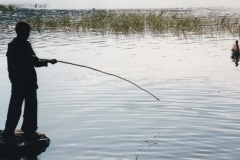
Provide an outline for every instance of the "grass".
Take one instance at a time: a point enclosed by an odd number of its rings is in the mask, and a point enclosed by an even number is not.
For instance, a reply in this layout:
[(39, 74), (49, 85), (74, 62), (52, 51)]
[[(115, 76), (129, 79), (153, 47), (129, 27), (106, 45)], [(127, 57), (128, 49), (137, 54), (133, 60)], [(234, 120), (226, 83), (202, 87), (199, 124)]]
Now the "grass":
[(23, 4), (17, 5), (21, 8), (47, 8), (48, 5), (46, 4), (42, 4), (34, 3), (36, 4), (30, 3), (28, 4)]
[(239, 31), (240, 25), (240, 17), (234, 17), (229, 15), (219, 16), (213, 15), (206, 17), (196, 16), (185, 14), (186, 15), (180, 14), (167, 15), (163, 13), (157, 14), (150, 13), (147, 17), (147, 24), (150, 31), (151, 32), (155, 34), (162, 34), (171, 33), (177, 36), (183, 36), (186, 38), (187, 36), (196, 35), (200, 36), (207, 35), (211, 35), (211, 36), (223, 34), (230, 34), (234, 36), (240, 36), (240, 29)]
[[(161, 36), (171, 36), (173, 35), (179, 37), (187, 38), (193, 36), (214, 36), (225, 35), (240, 36), (240, 16), (230, 15), (224, 15), (220, 16), (216, 14), (214, 15), (211, 14), (207, 15), (193, 15), (189, 13), (162, 11), (159, 13), (150, 12), (146, 13), (141, 12), (135, 13), (131, 13), (127, 12), (117, 13), (113, 11), (101, 11), (93, 10), (95, 11), (85, 13), (77, 16), (72, 16), (56, 14), (55, 16), (49, 15), (40, 14), (29, 18), (20, 19), (26, 21), (31, 25), (32, 29), (40, 32), (45, 30), (58, 31), (85, 32), (93, 32), (103, 34), (121, 34), (125, 35), (134, 34), (141, 34), (148, 33)], [(0, 10), (9, 10), (15, 8), (12, 6), (6, 6), (0, 5)]]
[(41, 4), (35, 3), (37, 4), (33, 4), (29, 3), (31, 4), (26, 4), (12, 5), (6, 5), (0, 4), (0, 11), (13, 11), (20, 8), (46, 8), (47, 6), (47, 4)]
[(16, 5), (4, 5), (0, 4), (0, 11), (12, 11), (18, 8)]
[(127, 35), (132, 34), (142, 34), (146, 32), (149, 33), (163, 36), (167, 34), (171, 34), (180, 37), (186, 38), (190, 36), (201, 36), (205, 35), (209, 36), (228, 34), (235, 36), (240, 36), (240, 17), (235, 17), (230, 15), (218, 16), (214, 15), (206, 17), (197, 16), (182, 14), (167, 14), (163, 12), (156, 14), (152, 12), (148, 14), (136, 13), (96, 13), (83, 15), (77, 18), (73, 18), (69, 16), (62, 16), (51, 18), (40, 16), (33, 17), (27, 20), (30, 24), (34, 30), (55, 30), (91, 32), (95, 32), (103, 34), (123, 34)]

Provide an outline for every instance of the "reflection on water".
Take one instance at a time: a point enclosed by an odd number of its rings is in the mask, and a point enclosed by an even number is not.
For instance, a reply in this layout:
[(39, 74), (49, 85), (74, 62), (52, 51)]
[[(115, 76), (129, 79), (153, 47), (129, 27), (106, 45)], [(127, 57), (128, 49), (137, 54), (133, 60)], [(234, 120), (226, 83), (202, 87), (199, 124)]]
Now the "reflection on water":
[[(103, 36), (96, 36), (89, 34), (83, 35), (58, 33), (33, 33), (30, 40), (37, 55), (41, 58), (52, 58), (89, 66), (113, 73), (130, 80), (148, 90), (161, 99), (161, 101), (157, 101), (134, 86), (116, 78), (83, 68), (63, 64), (59, 64), (42, 69), (37, 69), (39, 84), (38, 94), (39, 100), (39, 131), (46, 133), (51, 139), (51, 145), (46, 152), (37, 158), (42, 159), (82, 159), (86, 160), (113, 159), (135, 159), (139, 160), (147, 159), (151, 160), (168, 159), (237, 159), (240, 155), (240, 139), (239, 92), (240, 78), (238, 72), (238, 68), (233, 66), (229, 60), (229, 50), (235, 39), (231, 37), (180, 40), (173, 37), (162, 38), (146, 35), (140, 38), (132, 36), (127, 37)], [(8, 79), (7, 66), (5, 54), (8, 42), (14, 37), (14, 32), (1, 33), (0, 42), (0, 82), (1, 107), (0, 112), (0, 128), (4, 128), (10, 93), (10, 84)]]

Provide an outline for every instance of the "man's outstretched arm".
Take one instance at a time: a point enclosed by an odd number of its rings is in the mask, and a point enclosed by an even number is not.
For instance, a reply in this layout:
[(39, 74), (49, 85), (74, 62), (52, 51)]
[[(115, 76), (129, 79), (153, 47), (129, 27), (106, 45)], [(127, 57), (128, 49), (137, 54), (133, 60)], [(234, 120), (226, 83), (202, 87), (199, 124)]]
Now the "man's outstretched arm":
[(47, 66), (48, 63), (54, 64), (58, 62), (57, 61), (56, 59), (45, 60), (41, 60), (35, 55), (33, 55), (32, 58), (33, 63), (35, 67), (38, 67)]

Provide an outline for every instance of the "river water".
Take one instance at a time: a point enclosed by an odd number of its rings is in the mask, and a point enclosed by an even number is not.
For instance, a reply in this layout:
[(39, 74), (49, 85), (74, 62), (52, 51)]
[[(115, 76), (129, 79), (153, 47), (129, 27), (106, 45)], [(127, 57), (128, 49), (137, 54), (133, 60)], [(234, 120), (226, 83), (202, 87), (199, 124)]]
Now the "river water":
[(48, 8), (55, 9), (90, 9), (94, 8), (99, 9), (144, 9), (167, 8), (179, 8), (208, 7), (206, 8), (213, 7), (225, 7), (238, 8), (239, 10), (239, 1), (237, 0), (210, 0), (212, 1), (206, 0), (200, 0), (202, 1), (196, 0), (163, 0), (120, 0), (122, 1), (116, 0), (66, 0), (62, 0), (60, 4), (58, 0), (0, 0), (0, 3), (7, 4), (24, 4), (28, 5), (29, 4), (47, 4)]
[[(239, 69), (230, 59), (232, 45), (237, 38), (230, 35), (214, 37), (198, 37), (187, 39), (181, 39), (177, 37), (161, 37), (149, 34), (124, 36), (108, 35), (97, 35), (90, 33), (81, 34), (56, 32), (32, 33), (29, 40), (39, 58), (53, 58), (79, 64), (85, 65), (118, 75), (132, 81), (161, 99), (158, 101), (146, 93), (129, 83), (113, 77), (87, 69), (60, 63), (37, 69), (39, 85), (38, 93), (39, 109), (39, 132), (45, 133), (51, 140), (50, 146), (45, 153), (37, 157), (42, 160), (53, 159), (63, 160), (68, 159), (97, 160), (101, 159), (112, 160), (157, 160), (161, 159), (174, 160), (204, 159), (215, 160), (237, 160), (240, 156), (240, 110), (239, 106), (240, 80)], [(10, 85), (8, 77), (6, 55), (7, 45), (15, 35), (13, 30), (1, 32), (0, 43), (0, 100), (0, 128), (4, 128), (10, 95)], [(17, 127), (21, 126), (22, 119)]]

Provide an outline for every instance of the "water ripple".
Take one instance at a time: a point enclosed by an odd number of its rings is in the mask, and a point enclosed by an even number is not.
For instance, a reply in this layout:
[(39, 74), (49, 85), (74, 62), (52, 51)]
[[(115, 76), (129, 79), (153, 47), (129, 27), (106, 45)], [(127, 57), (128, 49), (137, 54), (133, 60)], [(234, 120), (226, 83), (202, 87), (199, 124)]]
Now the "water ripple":
[[(236, 68), (229, 58), (230, 54), (227, 50), (233, 43), (231, 38), (192, 40), (183, 40), (159, 38), (154, 38), (150, 35), (140, 39), (132, 38), (125, 38), (117, 39), (113, 36), (102, 37), (67, 35), (63, 33), (44, 33), (31, 36), (30, 40), (37, 55), (44, 58), (54, 58), (80, 64), (86, 65), (119, 75), (131, 80), (161, 99), (158, 101), (133, 85), (116, 78), (86, 69), (59, 63), (55, 65), (50, 64), (48, 68), (37, 68), (39, 87), (38, 91), (39, 109), (39, 131), (46, 133), (51, 139), (51, 146), (46, 153), (40, 155), (41, 159), (119, 159), (123, 160), (132, 159), (142, 160), (147, 159), (151, 160), (168, 159), (216, 159), (220, 160), (227, 159), (238, 159), (240, 155), (240, 148), (239, 144), (240, 138), (239, 93), (240, 77)], [(8, 78), (6, 56), (0, 56), (1, 101), (0, 118), (3, 129), (10, 95), (10, 84)], [(5, 52), (8, 41), (14, 36), (14, 32), (10, 34), (4, 33), (0, 40), (1, 54)]]

